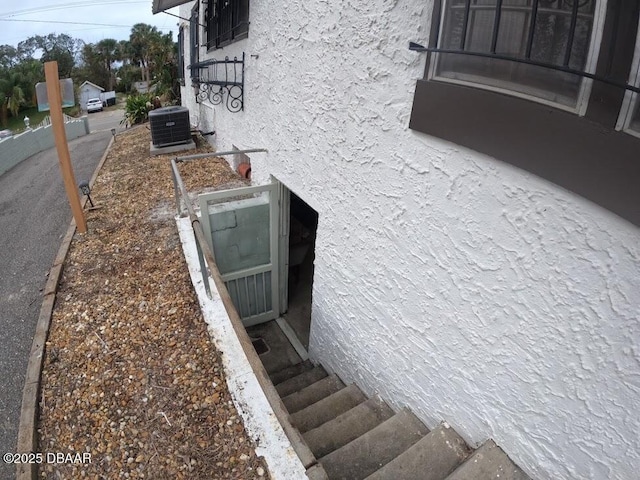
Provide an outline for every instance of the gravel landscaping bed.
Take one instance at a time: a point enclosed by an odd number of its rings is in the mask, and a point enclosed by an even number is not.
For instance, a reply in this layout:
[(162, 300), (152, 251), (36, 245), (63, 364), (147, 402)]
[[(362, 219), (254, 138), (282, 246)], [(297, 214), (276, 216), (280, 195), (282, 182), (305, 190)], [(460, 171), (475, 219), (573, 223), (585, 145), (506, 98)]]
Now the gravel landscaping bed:
[[(88, 233), (74, 236), (58, 290), (43, 366), (39, 430), (40, 453), (91, 453), (91, 463), (41, 464), (39, 478), (58, 479), (92, 478), (97, 479), (137, 478), (156, 479), (268, 479), (266, 465), (255, 453), (254, 447), (230, 398), (219, 354), (210, 340), (187, 271), (173, 217), (175, 210), (169, 160), (173, 156), (149, 156), (150, 132), (145, 126), (118, 135), (90, 195), (99, 209), (87, 212)], [(189, 192), (242, 183), (240, 177), (221, 159), (204, 159), (180, 165), (181, 174)], [(203, 145), (197, 153), (209, 150)]]

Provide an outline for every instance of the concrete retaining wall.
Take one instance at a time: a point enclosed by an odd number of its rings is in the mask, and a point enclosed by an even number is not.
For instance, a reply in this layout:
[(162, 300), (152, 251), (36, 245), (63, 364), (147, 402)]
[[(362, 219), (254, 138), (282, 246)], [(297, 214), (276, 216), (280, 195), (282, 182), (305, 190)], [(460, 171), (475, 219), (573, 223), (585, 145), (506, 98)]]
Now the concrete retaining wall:
[[(54, 146), (54, 137), (50, 126), (46, 126), (26, 131), (20, 134), (4, 139), (0, 141), (0, 175), (1, 175), (22, 161), (29, 157)], [(65, 124), (67, 140), (72, 140), (84, 135), (90, 133), (87, 116), (85, 116), (81, 118)]]

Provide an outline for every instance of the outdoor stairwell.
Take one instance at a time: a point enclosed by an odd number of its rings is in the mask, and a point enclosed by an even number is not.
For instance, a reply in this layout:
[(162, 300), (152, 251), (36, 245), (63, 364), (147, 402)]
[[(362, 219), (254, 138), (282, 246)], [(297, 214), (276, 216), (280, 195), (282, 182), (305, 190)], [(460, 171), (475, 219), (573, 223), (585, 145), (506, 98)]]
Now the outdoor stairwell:
[(490, 479), (511, 480), (529, 480), (528, 476), (490, 439), (474, 451), (450, 426), (443, 423), (430, 431), (416, 416), (406, 409), (395, 412), (382, 400), (374, 398), (368, 399), (356, 385), (346, 385), (335, 375), (328, 375), (324, 368), (305, 361), (276, 372), (270, 372), (269, 376), (290, 415), (291, 424), (298, 429), (318, 463), (307, 469), (307, 476), (313, 480), (486, 480)]

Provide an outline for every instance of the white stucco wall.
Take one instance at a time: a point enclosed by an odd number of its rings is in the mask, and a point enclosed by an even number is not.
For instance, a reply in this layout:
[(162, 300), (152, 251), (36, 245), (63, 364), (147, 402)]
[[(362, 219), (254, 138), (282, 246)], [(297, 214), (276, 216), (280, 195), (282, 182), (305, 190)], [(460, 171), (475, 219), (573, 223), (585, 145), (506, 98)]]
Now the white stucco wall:
[[(275, 176), (319, 212), (310, 355), (349, 382), (354, 381), (369, 394), (378, 393), (395, 407), (408, 406), (431, 427), (445, 419), (473, 445), (491, 437), (531, 476), (541, 479), (636, 479), (640, 461), (640, 229), (605, 210), (546, 181), (488, 157), (408, 129), (414, 87), (424, 68), (424, 56), (407, 50), (409, 40), (426, 44), (431, 11), (430, 2), (369, 0), (327, 1), (252, 2), (249, 38), (209, 55), (218, 58), (246, 53), (245, 112), (231, 114), (222, 107), (197, 106), (189, 97), (185, 103), (204, 130), (215, 129), (219, 149), (265, 147), (270, 153), (251, 155), (254, 182), (262, 183)], [(188, 18), (189, 4), (180, 13)]]

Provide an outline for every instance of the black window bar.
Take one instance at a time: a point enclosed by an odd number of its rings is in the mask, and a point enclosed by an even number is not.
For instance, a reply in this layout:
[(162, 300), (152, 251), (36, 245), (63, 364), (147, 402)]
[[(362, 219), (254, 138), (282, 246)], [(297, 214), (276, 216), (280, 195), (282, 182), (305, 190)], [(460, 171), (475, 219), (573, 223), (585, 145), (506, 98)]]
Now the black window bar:
[(530, 59), (485, 52), (427, 47), (421, 45), (414, 42), (409, 42), (409, 50), (421, 52), (467, 55), (509, 61), (531, 65), (576, 75), (598, 81), (604, 83), (640, 94), (640, 88), (626, 83), (617, 81), (607, 77), (593, 74), (561, 65), (550, 64), (536, 61)]
[(244, 64), (245, 54), (243, 53), (241, 59), (227, 57), (223, 60), (213, 59), (193, 64), (189, 66), (192, 73), (192, 84), (196, 91), (196, 102), (207, 100), (214, 105), (224, 104), (230, 112), (235, 113), (244, 109), (243, 95), (244, 87)]
[(208, 0), (205, 14), (207, 22), (207, 48), (212, 49), (220, 48), (237, 40), (247, 36), (249, 24), (248, 20), (249, 10), (249, 0)]
[[(462, 25), (460, 34), (459, 51), (466, 51), (470, 17), (474, 10), (479, 9), (484, 11), (495, 10), (491, 35), (491, 41), (488, 53), (496, 54), (501, 24), (504, 10), (525, 11), (530, 12), (529, 29), (525, 50), (524, 58), (529, 59), (531, 58), (540, 3), (547, 7), (555, 0), (531, 0), (531, 5), (503, 5), (503, 0), (495, 0), (495, 4), (478, 4), (476, 0), (464, 0), (464, 4), (450, 6), (449, 10), (463, 10)], [(580, 12), (580, 9), (593, 0), (562, 0), (561, 4), (571, 2), (571, 10), (565, 14), (570, 18), (567, 32), (568, 36), (562, 63), (565, 67), (569, 65), (571, 58), (578, 19), (580, 15), (592, 16), (591, 13)], [(438, 21), (435, 38), (439, 37), (440, 24)], [(564, 11), (555, 9), (553, 14), (564, 15)]]

